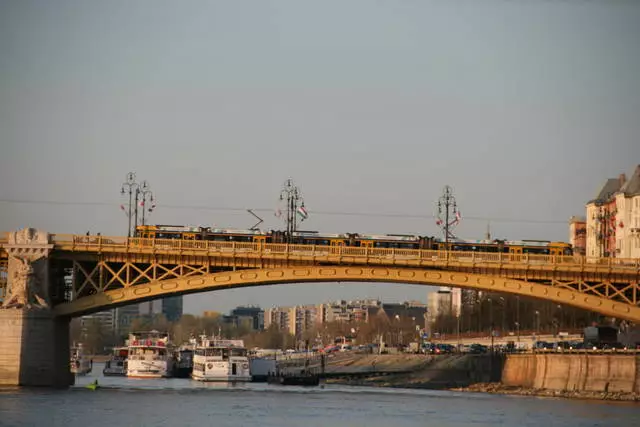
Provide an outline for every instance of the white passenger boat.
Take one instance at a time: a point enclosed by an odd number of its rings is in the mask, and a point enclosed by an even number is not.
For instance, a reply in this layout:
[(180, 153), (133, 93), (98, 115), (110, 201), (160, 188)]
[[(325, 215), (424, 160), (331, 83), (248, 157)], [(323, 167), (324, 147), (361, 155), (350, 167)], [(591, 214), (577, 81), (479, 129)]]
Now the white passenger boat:
[(85, 375), (91, 372), (93, 363), (91, 359), (87, 357), (84, 353), (84, 349), (82, 344), (77, 344), (71, 348), (70, 355), (70, 369), (73, 374), (78, 375)]
[(155, 331), (149, 332), (140, 332), (130, 334), (128, 344), (127, 377), (134, 378), (161, 378), (170, 377), (173, 369), (173, 354), (168, 334)]
[(113, 350), (113, 354), (109, 360), (105, 362), (105, 366), (103, 370), (103, 376), (127, 376), (127, 369), (128, 347), (115, 347)]
[(192, 379), (200, 381), (224, 381), (228, 382), (251, 381), (250, 367), (246, 349), (242, 340), (233, 340), (209, 339), (202, 336), (200, 341), (196, 347), (193, 358), (193, 364)]

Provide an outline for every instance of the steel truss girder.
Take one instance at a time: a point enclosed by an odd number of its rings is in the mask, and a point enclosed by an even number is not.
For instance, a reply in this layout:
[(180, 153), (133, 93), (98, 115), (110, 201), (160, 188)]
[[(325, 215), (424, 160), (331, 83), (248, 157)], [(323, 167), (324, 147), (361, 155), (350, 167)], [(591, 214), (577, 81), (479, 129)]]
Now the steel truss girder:
[[(209, 272), (205, 274), (190, 274), (179, 268), (184, 275), (176, 278), (149, 282), (106, 291), (100, 295), (90, 295), (71, 302), (58, 305), (55, 309), (57, 315), (72, 316), (100, 310), (106, 308), (168, 296), (242, 287), (289, 283), (322, 282), (384, 282), (417, 284), (429, 286), (448, 286), (524, 296), (555, 302), (601, 313), (605, 315), (640, 323), (640, 306), (621, 301), (632, 299), (629, 295), (632, 290), (637, 296), (638, 288), (637, 283), (627, 285), (614, 291), (605, 289), (615, 285), (608, 283), (589, 284), (578, 281), (549, 281), (545, 282), (510, 278), (506, 275), (498, 276), (479, 273), (399, 267), (319, 266), (304, 265), (265, 269), (245, 269), (230, 271)], [(175, 265), (173, 271), (179, 270)]]
[(155, 262), (147, 264), (131, 262), (123, 262), (100, 260), (96, 261), (78, 260), (72, 260), (73, 271), (72, 275), (74, 299), (80, 298), (109, 290), (131, 287), (148, 283), (206, 274), (210, 271), (208, 265), (193, 265), (181, 263), (173, 264), (166, 264)]
[[(218, 259), (190, 254), (142, 254), (108, 253), (97, 255), (85, 254), (73, 254), (77, 257), (73, 261), (73, 288), (72, 299), (84, 298), (94, 294), (140, 286), (151, 283), (179, 280), (193, 276), (203, 276), (213, 272), (228, 269), (254, 271), (275, 268), (321, 266), (318, 262), (287, 257), (279, 259), (248, 259), (244, 257)], [(608, 273), (580, 271), (569, 271), (557, 268), (538, 268), (532, 265), (528, 265), (518, 268), (512, 265), (490, 266), (472, 266), (452, 264), (437, 270), (461, 273), (481, 274), (487, 277), (499, 277), (540, 284), (553, 288), (564, 289), (637, 307), (640, 302), (640, 273), (623, 274), (612, 271)], [(349, 261), (342, 260), (321, 265), (336, 267)], [(434, 271), (434, 267), (422, 266), (412, 266), (425, 271)], [(370, 265), (369, 268), (385, 268), (385, 266)], [(351, 264), (355, 268), (368, 267), (357, 264)], [(411, 269), (411, 266), (399, 266), (398, 268)]]

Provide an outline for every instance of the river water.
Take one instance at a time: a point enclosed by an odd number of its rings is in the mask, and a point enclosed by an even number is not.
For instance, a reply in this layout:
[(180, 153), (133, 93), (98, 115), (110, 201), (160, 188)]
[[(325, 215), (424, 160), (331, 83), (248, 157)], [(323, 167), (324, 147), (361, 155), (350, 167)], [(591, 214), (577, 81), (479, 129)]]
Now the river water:
[[(640, 405), (633, 403), (617, 403), (441, 391), (390, 389), (329, 385), (314, 388), (292, 387), (254, 383), (235, 385), (196, 382), (186, 379), (142, 380), (101, 376), (102, 364), (94, 364), (94, 375), (77, 378), (76, 386), (65, 390), (0, 388), (0, 426), (122, 427), (129, 426), (225, 427), (230, 426), (302, 426), (387, 427), (422, 426), (445, 427), (471, 426), (475, 427), (494, 426), (577, 427), (600, 426), (607, 427), (640, 425)], [(94, 391), (83, 387), (97, 378), (102, 387)]]

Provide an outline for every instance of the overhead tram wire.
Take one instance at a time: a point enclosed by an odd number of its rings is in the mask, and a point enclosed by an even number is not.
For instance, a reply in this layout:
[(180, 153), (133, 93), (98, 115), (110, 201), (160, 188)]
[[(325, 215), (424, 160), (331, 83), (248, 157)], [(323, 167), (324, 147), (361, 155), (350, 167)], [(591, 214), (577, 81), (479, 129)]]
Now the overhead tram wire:
[[(435, 219), (434, 215), (405, 214), (401, 213), (382, 213), (362, 212), (309, 210), (309, 213), (314, 215), (337, 216), (369, 217), (388, 218), (415, 219)], [(21, 204), (32, 204), (66, 206), (118, 206), (118, 203), (96, 202), (37, 200), (11, 199), (0, 199), (0, 203)], [(546, 220), (524, 219), (472, 216), (465, 216), (465, 220), (470, 221), (488, 221), (502, 223), (554, 224), (567, 224), (566, 220)], [(162, 204), (161, 208), (183, 210), (200, 210), (216, 212), (225, 212), (246, 214), (247, 208), (193, 205), (180, 205)], [(273, 208), (251, 208), (256, 212), (274, 212)]]

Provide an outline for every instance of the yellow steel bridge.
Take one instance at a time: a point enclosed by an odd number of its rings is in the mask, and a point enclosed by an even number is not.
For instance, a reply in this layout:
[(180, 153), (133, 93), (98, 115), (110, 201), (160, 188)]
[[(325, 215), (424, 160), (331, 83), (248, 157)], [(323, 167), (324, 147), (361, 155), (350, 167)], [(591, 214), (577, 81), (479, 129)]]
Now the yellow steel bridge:
[[(497, 253), (369, 248), (359, 247), (225, 242), (200, 240), (154, 239), (52, 234), (49, 238), (53, 247), (50, 257), (55, 290), (54, 312), (60, 316), (75, 316), (127, 304), (167, 296), (241, 287), (289, 283), (320, 282), (386, 282), (459, 287), (492, 292), (502, 292), (542, 299), (586, 309), (617, 318), (640, 322), (640, 261), (611, 258), (590, 259), (580, 256), (520, 255)], [(7, 242), (0, 240), (0, 287), (7, 281), (7, 254), (1, 249)], [(65, 284), (61, 277), (70, 273), (71, 281)]]

